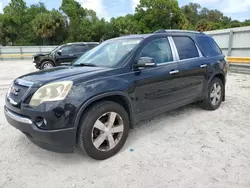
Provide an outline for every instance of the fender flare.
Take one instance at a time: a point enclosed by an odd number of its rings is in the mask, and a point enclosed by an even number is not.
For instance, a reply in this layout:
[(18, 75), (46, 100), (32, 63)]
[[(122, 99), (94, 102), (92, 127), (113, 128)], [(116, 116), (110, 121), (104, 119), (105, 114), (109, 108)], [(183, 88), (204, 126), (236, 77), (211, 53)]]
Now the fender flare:
[(77, 113), (74, 123), (74, 126), (76, 130), (77, 130), (82, 114), (87, 107), (91, 104), (106, 97), (114, 96), (116, 96), (114, 95), (123, 97), (128, 105), (129, 109), (129, 115), (128, 113), (130, 120), (130, 127), (133, 128), (134, 126), (133, 109), (131, 98), (126, 93), (119, 91), (111, 91), (113, 92), (108, 92), (100, 94), (97, 95), (89, 99), (84, 103), (81, 105), (80, 109)]
[(223, 85), (224, 83), (223, 91), (223, 101), (225, 101), (225, 89), (226, 79), (226, 75), (221, 71), (219, 72), (217, 72), (212, 75), (208, 81), (208, 83), (206, 89), (206, 93), (207, 91), (209, 86), (212, 80), (218, 75), (223, 75), (224, 81)]
[(42, 59), (41, 62), (41, 64), (45, 62), (45, 61), (49, 61), (53, 63), (55, 66), (55, 62), (51, 59)]

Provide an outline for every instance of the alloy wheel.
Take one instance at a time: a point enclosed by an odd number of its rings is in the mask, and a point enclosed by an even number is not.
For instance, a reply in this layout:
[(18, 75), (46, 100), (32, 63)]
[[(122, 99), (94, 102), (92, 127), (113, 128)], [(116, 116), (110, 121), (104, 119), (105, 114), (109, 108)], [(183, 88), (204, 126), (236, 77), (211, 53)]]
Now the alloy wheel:
[(222, 89), (219, 83), (214, 83), (210, 94), (210, 100), (212, 104), (212, 105), (216, 106), (220, 101), (221, 99)]
[(48, 69), (53, 67), (54, 66), (50, 63), (45, 63), (43, 67), (43, 69)]
[(108, 151), (112, 149), (118, 144), (122, 137), (124, 130), (124, 123), (121, 117), (118, 113), (114, 112), (109, 112), (100, 116), (96, 121), (93, 127), (92, 132), (92, 142), (96, 149), (100, 150), (101, 151)]

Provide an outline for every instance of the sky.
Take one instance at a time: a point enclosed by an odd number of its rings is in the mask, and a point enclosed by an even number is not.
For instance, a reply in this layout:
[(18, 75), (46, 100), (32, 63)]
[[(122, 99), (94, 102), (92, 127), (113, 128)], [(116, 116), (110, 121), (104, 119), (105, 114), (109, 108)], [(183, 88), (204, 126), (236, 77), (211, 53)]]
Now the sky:
[[(139, 0), (76, 0), (84, 7), (93, 10), (97, 12), (98, 17), (103, 17), (109, 19), (112, 17), (122, 16), (130, 13), (134, 13), (134, 9), (139, 2)], [(250, 0), (178, 0), (180, 6), (186, 5), (190, 2), (199, 3), (202, 7), (206, 7), (210, 9), (217, 9), (224, 13), (226, 16), (230, 16), (232, 19), (236, 19), (242, 21), (246, 19), (250, 19)], [(61, 4), (61, 0), (25, 0), (28, 5), (35, 4), (39, 1), (44, 3), (48, 9), (56, 8), (57, 10)], [(2, 13), (4, 7), (8, 4), (10, 0), (0, 0), (0, 13)]]

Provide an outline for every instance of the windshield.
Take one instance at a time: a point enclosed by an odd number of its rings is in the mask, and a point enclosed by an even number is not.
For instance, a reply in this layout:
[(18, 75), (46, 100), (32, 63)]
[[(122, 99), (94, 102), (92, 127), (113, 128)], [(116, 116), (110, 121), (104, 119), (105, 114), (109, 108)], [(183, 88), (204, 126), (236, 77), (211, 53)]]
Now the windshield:
[(53, 49), (50, 53), (52, 53), (58, 50), (61, 46), (57, 46), (57, 47)]
[(85, 65), (91, 64), (96, 66), (107, 67), (112, 67), (119, 63), (122, 59), (134, 49), (136, 48), (139, 43), (140, 43), (141, 39), (119, 39), (115, 40), (111, 40), (104, 42), (86, 53), (74, 62), (73, 65), (87, 64)]

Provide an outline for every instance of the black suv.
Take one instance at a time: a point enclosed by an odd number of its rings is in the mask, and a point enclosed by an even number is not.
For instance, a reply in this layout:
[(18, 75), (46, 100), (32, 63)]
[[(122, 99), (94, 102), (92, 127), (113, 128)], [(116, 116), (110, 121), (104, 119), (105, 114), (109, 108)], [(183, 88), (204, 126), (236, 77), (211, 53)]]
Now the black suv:
[(41, 70), (44, 69), (50, 68), (61, 65), (63, 63), (69, 63), (73, 61), (91, 49), (100, 44), (96, 42), (80, 42), (78, 43), (70, 43), (60, 46), (57, 47), (50, 52), (48, 53), (39, 53), (34, 55), (33, 58), (33, 63), (35, 63), (36, 68), (41, 69)]
[(65, 152), (72, 152), (75, 146), (93, 158), (100, 160), (108, 158), (117, 153), (123, 146), (127, 138), (129, 130), (139, 121), (147, 119), (164, 112), (195, 102), (200, 102), (202, 107), (209, 110), (216, 110), (225, 99), (225, 88), (227, 69), (227, 63), (220, 49), (212, 38), (202, 33), (186, 31), (162, 30), (152, 34), (138, 35), (131, 35), (108, 40), (88, 52), (74, 62), (72, 66), (63, 66), (28, 74), (17, 78), (12, 84), (6, 97), (5, 114), (9, 123), (26, 134), (28, 138), (41, 147), (54, 151)]

